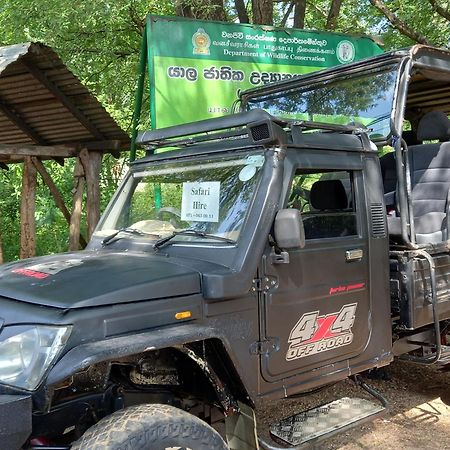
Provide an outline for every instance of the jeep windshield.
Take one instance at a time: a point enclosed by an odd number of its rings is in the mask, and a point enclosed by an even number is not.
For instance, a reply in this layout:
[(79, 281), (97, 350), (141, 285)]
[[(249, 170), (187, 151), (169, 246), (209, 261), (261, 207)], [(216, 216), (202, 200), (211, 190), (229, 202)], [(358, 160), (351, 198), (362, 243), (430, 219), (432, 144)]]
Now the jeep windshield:
[(120, 239), (145, 240), (153, 244), (166, 237), (173, 236), (170, 240), (170, 244), (206, 243), (217, 245), (230, 245), (237, 241), (258, 182), (260, 170), (264, 161), (264, 155), (259, 153), (250, 155), (192, 160), (184, 162), (153, 162), (148, 166), (139, 165), (130, 172), (107, 210), (94, 235), (107, 245)]
[(386, 139), (390, 132), (390, 119), (394, 96), (398, 68), (387, 70), (379, 71), (351, 77), (341, 78), (336, 78), (323, 82), (312, 81), (305, 85), (266, 94), (263, 87), (260, 93), (250, 94), (248, 102), (243, 108), (250, 109), (261, 108), (275, 116), (298, 120), (304, 120), (322, 122), (333, 124), (360, 124), (370, 129), (370, 137), (374, 140)]

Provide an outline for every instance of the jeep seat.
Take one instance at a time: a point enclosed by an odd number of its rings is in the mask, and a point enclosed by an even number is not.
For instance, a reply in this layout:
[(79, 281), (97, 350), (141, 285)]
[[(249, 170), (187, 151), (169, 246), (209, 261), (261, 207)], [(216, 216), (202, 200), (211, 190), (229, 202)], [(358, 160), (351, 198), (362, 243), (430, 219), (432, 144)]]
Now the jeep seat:
[(327, 211), (345, 210), (348, 206), (348, 197), (344, 186), (341, 180), (335, 179), (321, 179), (313, 184), (311, 188), (310, 197), (311, 206), (316, 210), (323, 211), (329, 210)]
[[(418, 125), (417, 136), (420, 141), (431, 140), (438, 140), (438, 143), (414, 145), (409, 147), (409, 160), (411, 179), (411, 200), (414, 219), (414, 226), (417, 244), (421, 244), (442, 242), (448, 239), (448, 227), (447, 222), (448, 218), (450, 194), (450, 142), (445, 142), (450, 139), (450, 121), (444, 113), (439, 111), (433, 111), (424, 115)], [(396, 217), (388, 217), (389, 234), (394, 236), (400, 234), (400, 219)]]
[(314, 239), (352, 235), (356, 235), (356, 223), (353, 210), (349, 204), (347, 192), (341, 179), (337, 179), (318, 180), (312, 185), (310, 193), (310, 211), (302, 213), (306, 239)]
[(396, 169), (395, 152), (390, 152), (380, 157), (380, 163), (383, 185), (385, 202), (386, 206), (390, 207), (395, 205), (395, 195), (397, 187), (397, 178)]

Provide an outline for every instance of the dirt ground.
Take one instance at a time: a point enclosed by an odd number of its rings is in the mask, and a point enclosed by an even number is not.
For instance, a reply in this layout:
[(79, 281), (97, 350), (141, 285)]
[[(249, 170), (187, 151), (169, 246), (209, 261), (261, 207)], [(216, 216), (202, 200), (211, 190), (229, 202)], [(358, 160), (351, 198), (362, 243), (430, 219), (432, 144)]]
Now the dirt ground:
[[(402, 361), (397, 361), (386, 369), (391, 380), (383, 380), (363, 379), (371, 386), (377, 389), (389, 402), (388, 411), (383, 417), (357, 427), (316, 444), (310, 449), (331, 450), (369, 450), (373, 449), (396, 450), (407, 450), (450, 449), (450, 371), (440, 370), (434, 366), (422, 366)], [(260, 433), (267, 437), (267, 430), (273, 422), (301, 411), (346, 396), (358, 396), (368, 398), (361, 388), (357, 388), (353, 382), (348, 380), (309, 396), (290, 400), (274, 401), (258, 415), (258, 426)]]

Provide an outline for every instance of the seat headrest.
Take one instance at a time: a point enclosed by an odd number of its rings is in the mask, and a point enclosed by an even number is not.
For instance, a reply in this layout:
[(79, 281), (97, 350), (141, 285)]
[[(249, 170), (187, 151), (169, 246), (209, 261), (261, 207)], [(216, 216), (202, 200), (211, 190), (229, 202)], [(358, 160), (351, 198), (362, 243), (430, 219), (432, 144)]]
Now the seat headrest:
[(402, 137), (408, 146), (417, 145), (423, 144), (422, 143), (417, 137), (416, 133), (412, 130), (407, 130), (402, 132)]
[(346, 192), (341, 180), (320, 180), (322, 181), (317, 181), (312, 185), (310, 193), (310, 203), (313, 208), (317, 210), (340, 210), (348, 208), (348, 201)]
[(433, 140), (446, 141), (450, 139), (450, 121), (444, 112), (440, 111), (432, 111), (425, 114), (421, 119), (418, 125), (417, 133), (417, 137), (420, 141), (427, 140)]

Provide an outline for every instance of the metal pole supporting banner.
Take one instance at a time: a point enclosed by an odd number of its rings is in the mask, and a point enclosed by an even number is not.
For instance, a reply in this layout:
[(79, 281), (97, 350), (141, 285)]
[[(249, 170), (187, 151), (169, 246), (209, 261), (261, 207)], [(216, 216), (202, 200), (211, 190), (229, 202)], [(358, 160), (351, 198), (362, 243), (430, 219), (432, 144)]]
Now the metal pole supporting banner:
[(141, 114), (143, 95), (145, 81), (147, 61), (147, 25), (144, 28), (141, 47), (139, 63), (139, 71), (138, 82), (135, 99), (135, 105), (133, 114), (132, 125), (132, 132), (130, 152), (130, 162), (135, 160), (136, 156), (136, 139), (138, 131), (137, 129), (138, 127)]

